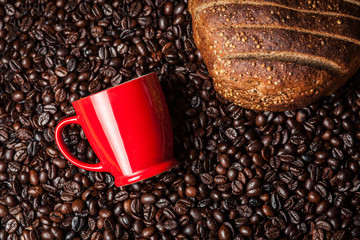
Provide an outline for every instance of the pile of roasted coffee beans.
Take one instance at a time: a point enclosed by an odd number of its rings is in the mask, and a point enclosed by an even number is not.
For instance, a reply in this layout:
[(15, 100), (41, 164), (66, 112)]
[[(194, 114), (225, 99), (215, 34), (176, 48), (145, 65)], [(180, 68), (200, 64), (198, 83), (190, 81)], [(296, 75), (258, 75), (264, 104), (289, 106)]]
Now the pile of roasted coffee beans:
[[(360, 180), (359, 176), (360, 152), (360, 73), (338, 92), (302, 109), (280, 113), (249, 111), (223, 100), (215, 92), (200, 53), (194, 44), (187, 2), (159, 0), (101, 0), (91, 1), (71, 0), (67, 1), (21, 0), (14, 1), (0, 0), (0, 239), (87, 240), (112, 239), (308, 239), (360, 239)], [(60, 154), (54, 141), (54, 129), (59, 120), (74, 113), (71, 103), (83, 97), (153, 71), (158, 73), (170, 108), (175, 138), (175, 155), (180, 164), (170, 171), (148, 180), (121, 188), (114, 187), (112, 175), (84, 171), (73, 166)], [(66, 129), (66, 141), (78, 159), (93, 162), (97, 160), (81, 129), (75, 126)]]

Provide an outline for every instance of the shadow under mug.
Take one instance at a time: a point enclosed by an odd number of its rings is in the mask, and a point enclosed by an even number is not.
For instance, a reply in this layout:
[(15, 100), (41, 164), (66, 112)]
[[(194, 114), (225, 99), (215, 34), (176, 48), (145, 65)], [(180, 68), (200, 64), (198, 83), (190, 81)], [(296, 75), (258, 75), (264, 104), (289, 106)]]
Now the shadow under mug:
[[(55, 132), (55, 139), (59, 149), (66, 159), (78, 167), (91, 171), (110, 172), (115, 178), (115, 186), (124, 186), (159, 174), (175, 166), (177, 162), (173, 155), (173, 137), (170, 117), (164, 95), (156, 73), (151, 73), (81, 99), (72, 103), (77, 115), (62, 120), (57, 126)], [(62, 134), (64, 127), (70, 124), (80, 124), (92, 148), (101, 162), (95, 164), (86, 163), (73, 156), (65, 145)]]

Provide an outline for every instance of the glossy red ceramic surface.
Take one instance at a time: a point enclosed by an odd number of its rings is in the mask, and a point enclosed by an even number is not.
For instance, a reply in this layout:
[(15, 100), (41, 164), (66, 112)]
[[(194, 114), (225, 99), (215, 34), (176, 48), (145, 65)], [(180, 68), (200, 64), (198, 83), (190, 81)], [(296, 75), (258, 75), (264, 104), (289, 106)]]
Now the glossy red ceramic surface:
[[(110, 172), (115, 178), (115, 186), (121, 186), (133, 183), (154, 176), (175, 166), (177, 162), (173, 156), (173, 137), (168, 108), (158, 79), (155, 73), (152, 73), (79, 100), (72, 103), (77, 115), (61, 121), (56, 128), (55, 135), (56, 142), (64, 157), (77, 166), (86, 170)], [(96, 164), (91, 164), (80, 161), (70, 153), (64, 143), (62, 135), (63, 128), (70, 124), (80, 124), (90, 144), (100, 161)]]

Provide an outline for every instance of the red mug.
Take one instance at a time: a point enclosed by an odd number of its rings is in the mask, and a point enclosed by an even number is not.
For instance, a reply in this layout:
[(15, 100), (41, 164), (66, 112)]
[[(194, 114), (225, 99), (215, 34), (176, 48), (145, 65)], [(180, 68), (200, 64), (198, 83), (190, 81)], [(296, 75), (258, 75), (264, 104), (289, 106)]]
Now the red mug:
[[(177, 162), (173, 155), (173, 134), (167, 105), (156, 73), (151, 73), (138, 78), (81, 99), (72, 103), (77, 115), (62, 120), (57, 126), (55, 132), (55, 139), (59, 149), (66, 159), (78, 167), (88, 170), (111, 173), (115, 178), (115, 186), (122, 186), (137, 182), (161, 173), (175, 166)], [(100, 162), (95, 164), (86, 163), (73, 156), (65, 145), (62, 135), (63, 128), (70, 124), (80, 124), (89, 142)]]

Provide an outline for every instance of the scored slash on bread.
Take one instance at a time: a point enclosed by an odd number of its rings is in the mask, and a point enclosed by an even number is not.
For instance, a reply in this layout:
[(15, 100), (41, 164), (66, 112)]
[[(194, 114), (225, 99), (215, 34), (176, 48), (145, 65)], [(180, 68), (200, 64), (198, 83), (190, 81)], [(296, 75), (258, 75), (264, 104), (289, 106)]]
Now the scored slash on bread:
[(194, 39), (203, 56), (205, 62), (213, 79), (215, 89), (224, 97), (238, 104), (251, 109), (279, 111), (296, 108), (309, 104), (325, 95), (330, 94), (346, 82), (356, 71), (360, 64), (360, 1), (354, 0), (313, 1), (261, 0), (244, 1), (226, 0), (221, 1), (189, 0), (189, 9), (193, 19)]

